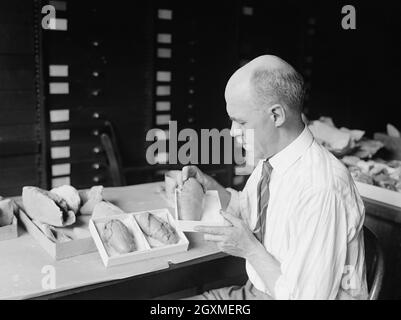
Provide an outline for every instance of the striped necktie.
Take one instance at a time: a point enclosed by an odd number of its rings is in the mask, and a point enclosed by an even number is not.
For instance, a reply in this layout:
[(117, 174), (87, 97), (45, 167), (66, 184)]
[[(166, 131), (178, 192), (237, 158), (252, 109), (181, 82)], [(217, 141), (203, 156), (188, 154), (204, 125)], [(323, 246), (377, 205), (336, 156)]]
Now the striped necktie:
[(269, 185), (271, 174), (273, 169), (267, 159), (263, 164), (262, 170), (262, 174), (257, 188), (258, 196), (257, 200), (258, 206), (258, 214), (256, 226), (254, 232), (256, 238), (263, 244), (264, 235), (265, 231), (266, 217), (266, 213), (270, 196)]

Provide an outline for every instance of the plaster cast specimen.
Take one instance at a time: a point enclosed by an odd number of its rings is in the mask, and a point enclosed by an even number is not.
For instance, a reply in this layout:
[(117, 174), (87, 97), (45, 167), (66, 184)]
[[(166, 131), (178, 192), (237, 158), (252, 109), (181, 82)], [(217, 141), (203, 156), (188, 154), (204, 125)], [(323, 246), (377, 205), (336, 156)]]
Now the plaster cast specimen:
[(202, 216), (205, 194), (201, 184), (198, 183), (197, 180), (193, 178), (189, 178), (188, 180), (184, 182), (182, 189), (177, 191), (177, 202), (179, 219), (184, 220), (190, 220), (197, 221), (201, 220)]
[(146, 212), (135, 216), (135, 218), (139, 226), (145, 235), (149, 237), (157, 240), (164, 244), (174, 244), (179, 241), (179, 237), (175, 230), (169, 223), (154, 215), (150, 213)]
[(136, 246), (134, 237), (128, 229), (124, 224), (124, 223), (117, 219), (114, 219), (107, 222), (104, 227), (103, 232), (103, 236), (106, 244), (120, 254), (128, 253), (136, 250)]

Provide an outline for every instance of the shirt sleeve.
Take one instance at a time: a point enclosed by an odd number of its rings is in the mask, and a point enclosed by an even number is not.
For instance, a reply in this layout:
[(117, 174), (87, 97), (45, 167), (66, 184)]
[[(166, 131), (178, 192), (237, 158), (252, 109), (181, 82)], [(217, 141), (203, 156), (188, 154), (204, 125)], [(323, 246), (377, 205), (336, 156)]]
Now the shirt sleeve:
[(281, 274), (275, 285), (275, 298), (280, 299), (335, 299), (340, 286), (347, 252), (347, 235), (346, 206), (340, 195), (332, 190), (321, 190), (312, 192), (303, 198), (302, 202), (294, 214), (290, 227), (293, 231), (290, 239), (288, 252), (281, 262)]

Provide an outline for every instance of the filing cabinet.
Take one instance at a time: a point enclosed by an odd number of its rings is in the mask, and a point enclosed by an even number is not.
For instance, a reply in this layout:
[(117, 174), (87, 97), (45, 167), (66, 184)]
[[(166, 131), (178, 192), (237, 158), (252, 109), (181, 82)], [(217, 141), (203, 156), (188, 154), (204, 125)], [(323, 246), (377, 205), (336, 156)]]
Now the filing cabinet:
[(36, 168), (33, 164), (32, 166), (26, 166), (20, 167), (14, 170), (4, 170), (0, 171), (0, 189), (6, 189), (14, 187), (19, 187), (22, 185), (34, 185), (37, 183)]
[(46, 81), (49, 85), (46, 94), (46, 102), (50, 115), (48, 124), (50, 133), (49, 151), (51, 166), (66, 173), (62, 176), (52, 176), (50, 184), (59, 183), (68, 181), (76, 187), (81, 188), (97, 184), (108, 186), (112, 184), (107, 166), (107, 161), (99, 136), (104, 130), (105, 121), (112, 123), (114, 138), (118, 142), (125, 165), (132, 165), (145, 162), (144, 146), (146, 133), (151, 127), (151, 117), (150, 72), (151, 64), (149, 28), (149, 4), (130, 5), (126, 10), (119, 11), (114, 18), (110, 13), (110, 5), (96, 1), (75, 2), (70, 1), (58, 1), (63, 3), (59, 17), (65, 20), (63, 30), (44, 30), (44, 47), (43, 58), (46, 68), (53, 68), (57, 74), (46, 74)]
[(35, 64), (37, 53), (35, 45), (36, 41), (34, 22), (34, 2), (27, 0), (17, 0), (13, 1), (0, 1), (0, 8), (0, 133), (0, 196), (17, 195), (21, 193), (21, 185), (41, 185), (43, 181), (43, 175), (39, 169), (41, 161), (40, 147), (41, 143), (39, 114), (40, 109), (37, 103), (37, 88), (38, 84)]
[[(34, 34), (31, 22), (33, 17), (33, 9), (31, 1), (25, 1), (26, 8), (19, 10), (22, 10), (18, 16), (23, 18), (17, 23), (9, 21), (8, 23), (2, 23), (0, 27), (0, 37), (2, 40), (0, 43), (0, 52), (4, 53), (19, 54), (34, 54)], [(16, 8), (10, 5), (9, 11), (17, 14)]]
[[(178, 131), (189, 128), (200, 133), (200, 129), (221, 129), (229, 127), (229, 121), (225, 111), (224, 90), (226, 82), (236, 66), (237, 57), (236, 38), (236, 8), (237, 2), (223, 1), (215, 2), (207, 1), (184, 4), (173, 1), (154, 1), (153, 15), (154, 23), (154, 54), (155, 58), (154, 69), (154, 115), (153, 122), (155, 127), (165, 131), (169, 138), (169, 121), (176, 121)], [(212, 165), (201, 169), (212, 175), (219, 173), (218, 179), (226, 185), (230, 184), (229, 179), (223, 179), (231, 176), (232, 166)], [(159, 155), (161, 167), (168, 162), (169, 153)], [(155, 180), (163, 180), (163, 175), (155, 171)], [(176, 147), (180, 148), (185, 142), (178, 142)]]

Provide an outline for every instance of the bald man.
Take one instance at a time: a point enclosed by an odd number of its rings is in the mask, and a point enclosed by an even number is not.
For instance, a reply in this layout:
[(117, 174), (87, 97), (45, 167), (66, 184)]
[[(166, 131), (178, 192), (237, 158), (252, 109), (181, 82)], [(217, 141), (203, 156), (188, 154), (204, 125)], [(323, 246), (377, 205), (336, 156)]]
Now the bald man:
[[(194, 166), (183, 167), (182, 177), (184, 181), (190, 177), (196, 178), (206, 190), (217, 190), (221, 200), (224, 217), (233, 225), (229, 227), (199, 227), (197, 231), (205, 233), (205, 238), (216, 242), (218, 247), (226, 253), (246, 259), (246, 268), (249, 279), (245, 285), (216, 289), (191, 298), (196, 299), (365, 299), (367, 295), (363, 234), (364, 206), (349, 172), (336, 158), (316, 141), (302, 120), (302, 109), (304, 90), (303, 78), (287, 63), (276, 56), (260, 56), (235, 72), (228, 82), (225, 93), (228, 114), (232, 121), (231, 135), (246, 149), (247, 159), (251, 158), (256, 165), (242, 192), (224, 188)], [(247, 133), (253, 131), (253, 140)]]

